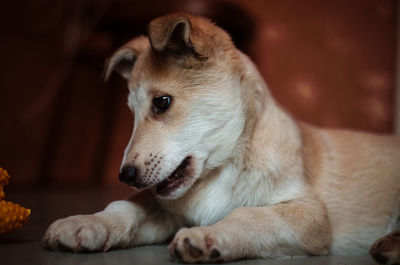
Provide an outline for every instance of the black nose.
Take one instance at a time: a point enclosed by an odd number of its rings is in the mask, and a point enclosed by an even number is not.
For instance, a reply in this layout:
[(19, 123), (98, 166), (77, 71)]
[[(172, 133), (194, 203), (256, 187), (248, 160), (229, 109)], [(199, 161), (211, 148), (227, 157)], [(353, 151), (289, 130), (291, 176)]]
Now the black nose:
[(124, 183), (131, 186), (135, 186), (136, 180), (135, 182), (138, 172), (137, 168), (136, 168), (132, 166), (124, 166), (121, 171), (119, 175), (119, 180)]

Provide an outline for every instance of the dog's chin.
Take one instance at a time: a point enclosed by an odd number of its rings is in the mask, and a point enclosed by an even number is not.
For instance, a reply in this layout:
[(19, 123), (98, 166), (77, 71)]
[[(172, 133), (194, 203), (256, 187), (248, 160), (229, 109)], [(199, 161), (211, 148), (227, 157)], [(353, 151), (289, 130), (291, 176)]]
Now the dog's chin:
[(194, 160), (192, 156), (187, 156), (175, 170), (164, 180), (153, 188), (153, 190), (159, 198), (166, 199), (175, 199), (180, 197), (185, 194), (186, 191), (194, 184), (195, 178)]

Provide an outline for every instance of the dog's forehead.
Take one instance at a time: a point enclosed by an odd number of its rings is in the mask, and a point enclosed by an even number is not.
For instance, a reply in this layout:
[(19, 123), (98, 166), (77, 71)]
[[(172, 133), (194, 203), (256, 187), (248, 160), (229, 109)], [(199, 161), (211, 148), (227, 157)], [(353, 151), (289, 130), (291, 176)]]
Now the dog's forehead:
[(154, 53), (149, 46), (145, 51), (141, 53), (137, 59), (133, 68), (129, 82), (129, 89), (135, 90), (141, 88), (147, 89), (145, 88), (151, 87), (151, 84), (159, 83), (166, 79), (169, 74), (168, 74), (170, 66), (163, 63), (159, 60), (157, 58)]
[(128, 99), (128, 106), (133, 110), (138, 111), (139, 109), (143, 109), (152, 101), (149, 99), (157, 95), (157, 93), (174, 94), (179, 87), (179, 80), (173, 70), (169, 69), (172, 67), (162, 67), (154, 62), (152, 60), (151, 56), (146, 56), (147, 54), (144, 56), (139, 57), (131, 75), (131, 77), (128, 83), (129, 92)]
[(133, 96), (144, 92), (151, 96), (153, 91), (164, 92), (172, 95), (186, 91), (191, 87), (202, 84), (207, 80), (205, 72), (197, 70), (183, 68), (167, 60), (160, 60), (150, 51), (140, 56), (133, 70), (129, 83), (129, 89), (134, 91), (138, 89), (138, 93), (132, 93)]

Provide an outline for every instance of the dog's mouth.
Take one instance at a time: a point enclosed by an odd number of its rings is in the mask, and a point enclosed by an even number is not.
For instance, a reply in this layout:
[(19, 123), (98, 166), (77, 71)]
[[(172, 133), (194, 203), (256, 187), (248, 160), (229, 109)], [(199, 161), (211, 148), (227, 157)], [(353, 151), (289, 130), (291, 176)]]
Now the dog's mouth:
[(187, 180), (190, 176), (191, 172), (190, 168), (192, 157), (188, 155), (182, 162), (171, 174), (171, 175), (156, 186), (156, 193), (161, 196), (165, 197), (169, 195), (175, 190), (183, 185)]

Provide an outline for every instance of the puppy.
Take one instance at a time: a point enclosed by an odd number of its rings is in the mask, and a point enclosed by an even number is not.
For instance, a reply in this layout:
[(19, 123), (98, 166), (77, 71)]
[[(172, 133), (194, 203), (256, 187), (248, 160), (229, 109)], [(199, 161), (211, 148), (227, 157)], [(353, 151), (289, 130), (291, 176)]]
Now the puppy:
[(90, 215), (80, 215), (58, 220), (49, 227), (44, 237), (45, 247), (52, 249), (68, 249), (72, 251), (103, 251), (140, 245), (161, 243), (174, 236), (168, 248), (173, 259), (185, 262), (223, 262), (246, 258), (336, 254), (353, 255), (368, 253), (369, 246), (378, 238), (392, 231), (399, 225), (400, 203), (400, 138), (339, 130), (324, 130), (295, 120), (275, 102), (262, 78), (249, 58), (235, 48), (228, 34), (205, 18), (179, 13), (174, 13), (153, 20), (149, 25), (148, 37), (137, 37), (118, 50), (107, 62), (105, 74), (107, 80), (114, 70), (127, 80), (129, 90), (128, 105), (134, 114), (133, 134), (125, 150), (119, 177), (121, 181), (141, 191), (128, 200), (112, 202), (103, 211)]

